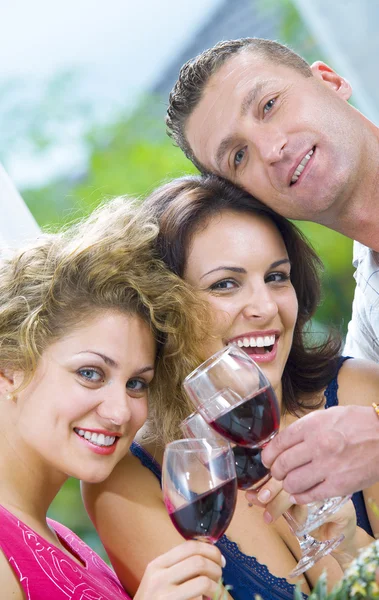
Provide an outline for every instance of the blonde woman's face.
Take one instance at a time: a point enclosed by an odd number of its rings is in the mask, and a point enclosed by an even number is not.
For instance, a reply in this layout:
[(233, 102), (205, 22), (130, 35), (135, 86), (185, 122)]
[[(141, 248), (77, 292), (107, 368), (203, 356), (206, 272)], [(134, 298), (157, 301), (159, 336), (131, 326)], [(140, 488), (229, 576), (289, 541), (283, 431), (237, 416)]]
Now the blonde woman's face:
[(290, 279), (291, 266), (283, 239), (271, 221), (253, 214), (224, 211), (209, 220), (208, 224), (192, 237), (184, 277), (209, 303), (212, 318), (209, 328), (209, 337), (202, 351), (204, 359), (228, 344), (234, 343), (243, 348), (261, 367), (276, 390), (280, 394), (282, 374), (291, 348), (298, 307), (296, 294)]
[(14, 447), (24, 450), (28, 460), (56, 472), (90, 482), (102, 481), (109, 475), (116, 464), (126, 453), (137, 431), (147, 418), (148, 387), (153, 377), (156, 348), (154, 338), (148, 325), (137, 316), (132, 316), (113, 311), (102, 311), (48, 348), (43, 354), (31, 383), (17, 395), (10, 404), (14, 429), (11, 433)]

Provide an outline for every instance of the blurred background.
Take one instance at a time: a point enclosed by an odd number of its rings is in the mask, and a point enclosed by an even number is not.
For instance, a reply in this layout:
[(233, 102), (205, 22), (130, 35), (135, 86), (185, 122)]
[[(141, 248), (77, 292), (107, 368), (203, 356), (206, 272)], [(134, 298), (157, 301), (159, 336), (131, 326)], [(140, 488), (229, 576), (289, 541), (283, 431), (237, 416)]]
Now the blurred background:
[[(253, 36), (274, 39), (287, 44), (311, 62), (319, 58), (328, 63), (352, 83), (354, 91), (352, 103), (378, 124), (379, 88), (376, 65), (379, 47), (376, 25), (379, 21), (379, 4), (370, 0), (237, 0), (105, 0), (66, 0), (63, 6), (46, 0), (15, 0), (11, 3), (1, 0), (0, 28), (0, 163), (4, 166), (39, 226), (51, 230), (89, 212), (104, 198), (122, 194), (143, 197), (165, 180), (196, 171), (165, 134), (164, 117), (168, 96), (183, 62), (223, 39)], [(324, 296), (314, 324), (316, 332), (332, 326), (345, 334), (350, 315), (354, 285), (351, 241), (318, 225), (300, 224), (324, 262)], [(78, 483), (70, 479), (51, 508), (51, 516), (65, 523), (99, 551), (101, 546), (81, 504)], [(13, 230), (33, 233), (35, 225), (11, 191), (10, 185), (0, 186), (0, 242)]]

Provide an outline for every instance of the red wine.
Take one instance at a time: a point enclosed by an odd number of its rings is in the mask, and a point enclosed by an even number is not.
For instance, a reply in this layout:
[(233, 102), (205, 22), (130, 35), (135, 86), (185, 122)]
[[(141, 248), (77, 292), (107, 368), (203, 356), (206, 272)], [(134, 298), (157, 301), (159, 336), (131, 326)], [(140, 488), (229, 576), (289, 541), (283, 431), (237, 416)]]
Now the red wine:
[[(261, 454), (262, 450), (258, 448), (252, 448), (244, 446), (234, 446), (232, 449), (234, 455), (238, 489), (247, 490), (267, 476), (270, 472), (268, 468), (263, 465), (261, 458)], [(214, 476), (220, 478), (223, 476), (225, 463), (225, 454), (220, 454), (220, 456), (213, 459), (212, 466), (212, 472)]]
[(226, 412), (213, 421), (209, 423), (217, 432), (237, 444), (244, 446), (258, 446), (270, 438), (270, 437), (279, 427), (279, 411), (275, 394), (269, 385), (266, 389), (236, 405), (234, 405)]
[(262, 464), (261, 457), (261, 449), (238, 446), (232, 448), (234, 454), (238, 488), (244, 490), (249, 488), (264, 478), (269, 474), (269, 469)]
[(196, 538), (212, 542), (217, 541), (223, 534), (227, 528), (233, 515), (235, 506), (237, 490), (237, 483), (235, 478), (234, 478), (206, 493), (199, 495), (190, 503), (178, 510), (170, 513), (170, 517), (174, 525), (181, 535), (186, 539), (191, 539)]

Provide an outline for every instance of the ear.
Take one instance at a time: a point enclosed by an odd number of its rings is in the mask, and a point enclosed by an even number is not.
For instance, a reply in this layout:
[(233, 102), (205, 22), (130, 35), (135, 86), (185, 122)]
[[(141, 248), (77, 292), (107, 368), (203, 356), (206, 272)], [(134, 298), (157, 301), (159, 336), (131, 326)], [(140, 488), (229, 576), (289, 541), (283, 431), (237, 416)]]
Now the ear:
[(14, 377), (14, 373), (10, 371), (6, 370), (2, 370), (4, 371), (0, 371), (0, 395), (4, 396), (12, 393), (15, 387)]
[(316, 61), (310, 67), (312, 72), (315, 77), (323, 81), (327, 85), (333, 89), (342, 99), (347, 100), (351, 97), (352, 92), (352, 88), (349, 82), (336, 73), (333, 69), (326, 64), (320, 61)]

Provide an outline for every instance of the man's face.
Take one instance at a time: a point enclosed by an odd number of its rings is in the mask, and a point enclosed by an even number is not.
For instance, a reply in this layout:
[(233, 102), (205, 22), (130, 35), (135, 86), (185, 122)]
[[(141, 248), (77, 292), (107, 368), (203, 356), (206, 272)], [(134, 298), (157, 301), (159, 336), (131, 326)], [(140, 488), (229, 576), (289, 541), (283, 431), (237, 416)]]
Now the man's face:
[(188, 119), (185, 134), (196, 157), (208, 170), (234, 182), (286, 217), (316, 221), (331, 225), (337, 219), (347, 199), (354, 193), (363, 147), (362, 119), (347, 102), (351, 92), (350, 85), (322, 62), (312, 66), (312, 76), (306, 77), (296, 70), (245, 51), (233, 56), (211, 77), (196, 108)]

